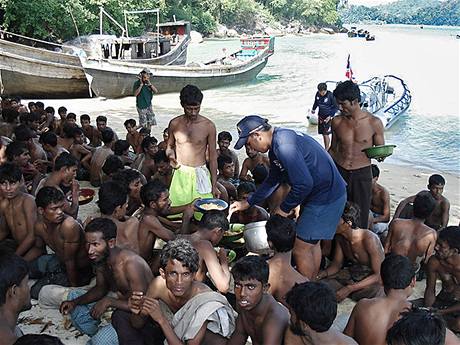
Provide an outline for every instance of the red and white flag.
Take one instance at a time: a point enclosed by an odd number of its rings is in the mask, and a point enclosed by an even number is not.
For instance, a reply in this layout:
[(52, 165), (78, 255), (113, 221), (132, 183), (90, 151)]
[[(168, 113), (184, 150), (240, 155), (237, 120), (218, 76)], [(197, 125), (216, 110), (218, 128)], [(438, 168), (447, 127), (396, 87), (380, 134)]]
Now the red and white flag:
[(353, 72), (351, 67), (350, 58), (350, 53), (348, 56), (347, 62), (346, 71), (345, 75), (347, 79), (351, 80), (355, 79), (353, 77)]

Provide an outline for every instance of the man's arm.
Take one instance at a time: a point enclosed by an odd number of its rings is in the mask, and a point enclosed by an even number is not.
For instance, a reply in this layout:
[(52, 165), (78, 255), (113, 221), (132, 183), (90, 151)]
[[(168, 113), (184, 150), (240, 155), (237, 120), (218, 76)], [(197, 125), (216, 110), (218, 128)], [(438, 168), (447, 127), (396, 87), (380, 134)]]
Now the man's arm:
[[(142, 89), (143, 85), (142, 81), (139, 78), (139, 80), (135, 82), (133, 86), (134, 96), (137, 97), (140, 93)], [(136, 86), (136, 83), (139, 82), (139, 86)]]
[[(155, 236), (167, 242), (176, 238), (175, 234), (170, 230), (164, 227), (163, 226), (157, 218), (148, 216), (150, 217), (145, 217), (143, 221), (146, 226), (147, 224), (148, 230), (148, 231), (152, 232)], [(133, 290), (136, 291), (138, 290)]]
[(446, 227), (448, 225), (449, 217), (450, 204), (448, 200), (445, 197), (443, 201), (441, 204), (442, 213), (441, 220), (442, 228)]
[(382, 122), (379, 118), (375, 117), (373, 117), (373, 125), (374, 129), (373, 142), (373, 146), (385, 145), (384, 132), (384, 127)]
[(426, 237), (429, 242), (427, 249), (425, 253), (424, 264), (426, 265), (428, 262), (430, 258), (434, 253), (435, 248), (437, 239), (437, 232), (434, 230), (432, 230), (430, 234)]
[(231, 275), (229, 269), (225, 250), (221, 248), (219, 252), (219, 259), (214, 249), (209, 241), (202, 241), (199, 246), (199, 253), (201, 257), (204, 261), (211, 279), (216, 287), (220, 292), (224, 294), (228, 292), (230, 280)]
[(178, 164), (176, 159), (175, 148), (175, 138), (174, 134), (175, 126), (175, 121), (171, 120), (168, 126), (168, 138), (166, 150), (166, 154), (170, 161), (171, 166), (174, 168), (178, 168)]
[(358, 309), (360, 305), (360, 302), (358, 302), (353, 309), (346, 326), (343, 332), (344, 334), (353, 338), (354, 337), (355, 327), (356, 319), (355, 321), (356, 315), (357, 312), (358, 314)]
[(332, 135), (331, 140), (331, 144), (328, 151), (329, 153), (334, 152), (332, 153), (337, 153), (338, 151), (338, 145), (339, 141), (337, 140), (337, 136), (336, 129), (338, 126), (340, 121), (340, 117), (333, 117), (331, 123), (331, 133)]
[(245, 345), (248, 338), (248, 333), (247, 333), (240, 313), (237, 318), (236, 322), (236, 326), (234, 331), (229, 340), (226, 345)]
[(211, 176), (211, 180), (212, 190), (213, 196), (217, 198), (220, 193), (217, 188), (217, 154), (216, 145), (217, 147), (216, 138), (216, 129), (214, 123), (210, 122), (210, 128), (208, 136), (208, 141), (209, 163), (209, 167)]
[(316, 278), (318, 280), (320, 280), (326, 278), (335, 274), (341, 269), (344, 261), (344, 256), (342, 248), (340, 243), (337, 239), (336, 242), (336, 246), (334, 251), (334, 255), (332, 263), (324, 270), (320, 272)]
[(69, 280), (71, 286), (79, 286), (78, 273), (76, 263), (76, 259), (81, 242), (81, 227), (75, 220), (67, 218), (61, 226), (61, 233), (63, 237), (64, 242), (63, 247), (63, 251), (64, 255), (63, 260), (66, 268), (67, 276)]
[(238, 157), (236, 153), (232, 151), (231, 151), (233, 156), (234, 166), (234, 178), (239, 178), (240, 169), (240, 165)]
[(397, 207), (394, 214), (393, 219), (399, 218), (400, 215), (403, 210), (406, 206), (407, 204), (415, 202), (414, 201), (416, 196), (414, 195), (409, 197), (408, 197), (400, 202)]
[(24, 201), (24, 208), (26, 227), (27, 234), (25, 238), (19, 244), (17, 248), (15, 253), (20, 256), (23, 256), (34, 244), (35, 239), (34, 232), (34, 226), (37, 220), (37, 208), (34, 199), (30, 197), (26, 197)]
[(424, 294), (424, 307), (432, 307), (435, 301), (436, 297), (436, 282), (438, 274), (437, 269), (438, 271), (439, 262), (436, 257), (432, 256), (429, 260), (426, 266), (426, 288)]
[(239, 179), (242, 180), (248, 180), (248, 170), (249, 170), (247, 166), (249, 161), (249, 158), (246, 158), (243, 162), (240, 174), (239, 175)]
[(398, 220), (392, 220), (394, 221), (390, 222), (388, 229), (388, 234), (385, 240), (384, 249), (384, 254), (386, 254), (390, 253), (391, 249), (391, 245), (393, 236), (395, 230), (394, 229), (398, 222)]
[(249, 205), (252, 206), (264, 200), (274, 192), (279, 185), (281, 178), (281, 173), (278, 167), (274, 164), (270, 164), (270, 168), (269, 171), (268, 176), (255, 192), (249, 196), (248, 201)]
[(282, 314), (280, 310), (276, 310), (278, 311), (273, 311), (269, 318), (264, 320), (263, 327), (263, 345), (282, 345), (283, 343), (284, 334), (288, 325), (289, 321), (289, 316), (287, 312)]
[(381, 200), (383, 204), (383, 214), (378, 216), (374, 218), (374, 223), (378, 223), (382, 222), (385, 223), (389, 221), (390, 219), (390, 196), (388, 191), (384, 188), (381, 196)]

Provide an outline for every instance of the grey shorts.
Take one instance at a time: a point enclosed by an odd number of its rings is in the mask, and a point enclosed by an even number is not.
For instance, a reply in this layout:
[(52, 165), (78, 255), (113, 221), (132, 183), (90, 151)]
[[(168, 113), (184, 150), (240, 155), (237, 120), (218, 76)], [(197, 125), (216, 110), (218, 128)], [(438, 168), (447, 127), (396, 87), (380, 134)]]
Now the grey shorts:
[(143, 127), (148, 127), (152, 126), (157, 125), (156, 119), (152, 109), (152, 105), (147, 108), (143, 109), (137, 108), (138, 113), (139, 117), (139, 124)]

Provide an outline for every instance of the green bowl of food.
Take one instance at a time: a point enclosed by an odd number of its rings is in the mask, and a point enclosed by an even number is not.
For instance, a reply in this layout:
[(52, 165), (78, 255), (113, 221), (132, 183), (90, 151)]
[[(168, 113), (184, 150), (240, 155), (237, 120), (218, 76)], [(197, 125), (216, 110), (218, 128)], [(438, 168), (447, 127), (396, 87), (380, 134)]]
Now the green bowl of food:
[(244, 224), (240, 224), (234, 223), (236, 224), (230, 224), (229, 228), (226, 232), (225, 230), (221, 243), (230, 243), (235, 241), (243, 237), (244, 228)]
[(375, 146), (368, 148), (362, 150), (362, 152), (366, 153), (367, 157), (371, 159), (382, 159), (387, 157), (393, 154), (393, 151), (396, 146), (397, 145), (378, 145), (380, 146)]

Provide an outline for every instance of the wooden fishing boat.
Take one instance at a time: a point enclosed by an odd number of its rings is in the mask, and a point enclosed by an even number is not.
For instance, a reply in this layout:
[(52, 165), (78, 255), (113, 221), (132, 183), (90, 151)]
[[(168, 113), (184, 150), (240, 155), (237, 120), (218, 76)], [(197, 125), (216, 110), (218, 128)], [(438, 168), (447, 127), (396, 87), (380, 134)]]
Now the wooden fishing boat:
[[(148, 66), (152, 75), (151, 80), (160, 93), (179, 92), (186, 84), (193, 84), (204, 90), (234, 84), (240, 84), (254, 79), (266, 65), (269, 57), (274, 53), (274, 37), (246, 37), (241, 39), (242, 49), (228, 56), (217, 59), (201, 65), (177, 66)], [(90, 81), (90, 85), (95, 95), (108, 98), (117, 98), (133, 95), (133, 85), (142, 69), (139, 65), (125, 62), (88, 59), (82, 58), (82, 65)]]

